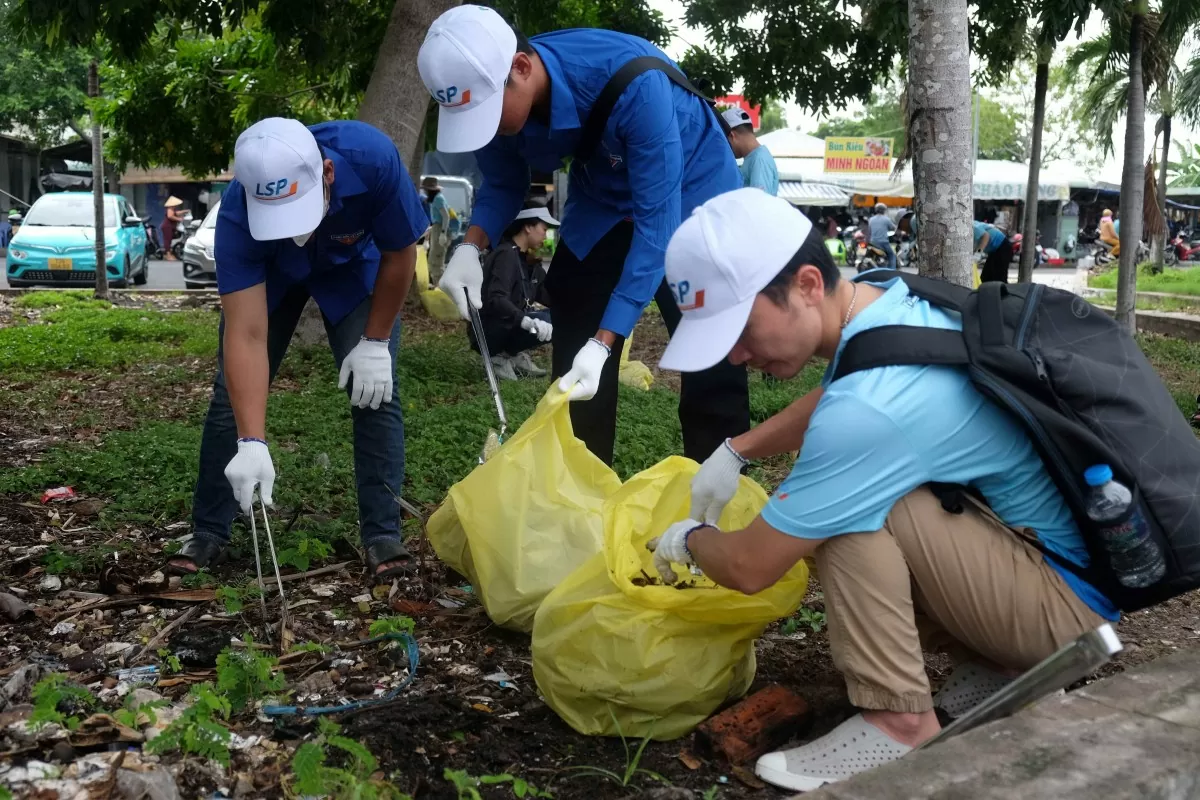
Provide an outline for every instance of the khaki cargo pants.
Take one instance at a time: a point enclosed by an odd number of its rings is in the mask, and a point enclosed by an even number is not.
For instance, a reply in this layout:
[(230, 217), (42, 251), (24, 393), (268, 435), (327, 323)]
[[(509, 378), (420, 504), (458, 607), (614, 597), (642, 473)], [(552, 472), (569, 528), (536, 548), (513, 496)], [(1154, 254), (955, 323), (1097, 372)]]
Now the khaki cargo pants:
[(898, 500), (881, 531), (836, 536), (820, 544), (814, 555), (825, 598), (832, 658), (847, 682), (850, 701), (859, 708), (918, 713), (932, 708), (931, 687), (924, 668), (922, 646), (947, 650), (957, 660), (984, 659), (1002, 667), (1024, 671), (1081, 634), (1105, 622), (1083, 602), (1025, 538), (1034, 534), (1008, 528), (984, 506), (968, 499), (962, 514), (950, 514), (929, 489), (923, 487)]

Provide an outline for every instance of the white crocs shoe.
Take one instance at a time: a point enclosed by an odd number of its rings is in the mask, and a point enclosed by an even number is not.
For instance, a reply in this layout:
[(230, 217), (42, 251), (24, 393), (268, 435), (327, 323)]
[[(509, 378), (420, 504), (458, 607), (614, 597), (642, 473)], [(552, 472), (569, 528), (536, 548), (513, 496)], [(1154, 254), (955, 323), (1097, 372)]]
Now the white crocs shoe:
[(844, 722), (828, 734), (803, 746), (789, 750), (769, 753), (759, 758), (756, 765), (756, 774), (765, 781), (779, 787), (795, 791), (810, 791), (901, 758), (914, 749), (894, 740), (858, 714)]
[(536, 365), (528, 352), (523, 352), (512, 358), (512, 363), (516, 370), (527, 374), (534, 377), (539, 377), (547, 374), (547, 370)]
[(934, 706), (943, 710), (952, 718), (960, 717), (1001, 689), (1008, 685), (1013, 679), (981, 665), (970, 662), (958, 665), (933, 699)]

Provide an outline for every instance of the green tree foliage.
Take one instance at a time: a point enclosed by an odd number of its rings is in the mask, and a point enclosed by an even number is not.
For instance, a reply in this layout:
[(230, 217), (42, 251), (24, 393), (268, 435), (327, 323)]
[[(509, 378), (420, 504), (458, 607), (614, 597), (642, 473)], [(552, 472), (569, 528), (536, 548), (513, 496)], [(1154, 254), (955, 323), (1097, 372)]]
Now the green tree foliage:
[[(691, 47), (682, 61), (688, 74), (709, 84), (714, 94), (726, 94), (739, 79), (751, 101), (767, 97), (793, 101), (816, 112), (846, 107), (850, 100), (867, 101), (907, 52), (909, 31), (906, 0), (847, 0), (841, 4), (820, 0), (686, 0), (685, 22), (705, 32), (706, 48)], [(1026, 0), (1002, 2), (976, 2), (970, 28), (971, 50), (981, 61), (981, 79), (992, 84), (1001, 80), (1026, 46), (1025, 32), (1032, 5)]]
[(87, 110), (86, 84), (88, 63), (92, 54), (85, 49), (74, 47), (53, 51), (40, 41), (25, 41), (18, 37), (13, 24), (13, 2), (0, 2), (0, 127), (7, 128), (18, 126), (40, 149), (56, 144), (72, 131), (78, 134), (82, 127), (81, 121)]
[(1168, 184), (1173, 187), (1200, 187), (1200, 144), (1194, 144), (1188, 145), (1181, 142), (1178, 148), (1179, 156), (1179, 161), (1168, 163), (1169, 170), (1173, 175)]
[(778, 101), (768, 99), (762, 103), (760, 122), (760, 127), (756, 134), (761, 135), (788, 127), (783, 107)]
[(493, 7), (527, 36), (554, 30), (581, 27), (598, 28), (636, 35), (660, 46), (669, 44), (673, 31), (664, 19), (662, 13), (650, 7), (646, 0), (498, 0), (482, 3)]

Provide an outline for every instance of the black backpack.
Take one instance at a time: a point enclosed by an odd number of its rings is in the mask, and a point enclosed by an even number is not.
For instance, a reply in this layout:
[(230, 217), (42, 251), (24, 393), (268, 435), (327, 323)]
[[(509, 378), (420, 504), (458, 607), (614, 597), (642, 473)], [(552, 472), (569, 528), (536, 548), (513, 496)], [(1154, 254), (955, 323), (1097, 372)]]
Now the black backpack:
[[(1134, 340), (1120, 329), (1113, 319), (1077, 295), (1040, 284), (983, 283), (977, 291), (938, 280), (883, 270), (870, 273), (870, 281), (902, 278), (912, 294), (932, 304), (961, 314), (963, 331), (887, 325), (858, 333), (847, 342), (832, 380), (877, 366), (942, 364), (964, 366), (977, 390), (1016, 417), (1026, 430), (1080, 527), (1092, 564), (1084, 569), (1044, 549), (1045, 554), (1098, 588), (1123, 611), (1138, 610), (1200, 586), (1200, 443), (1178, 406)], [(1158, 583), (1144, 588), (1128, 588), (1117, 582), (1097, 527), (1086, 514), (1084, 472), (1091, 464), (1111, 464), (1115, 478), (1132, 490), (1168, 563), (1166, 574)]]

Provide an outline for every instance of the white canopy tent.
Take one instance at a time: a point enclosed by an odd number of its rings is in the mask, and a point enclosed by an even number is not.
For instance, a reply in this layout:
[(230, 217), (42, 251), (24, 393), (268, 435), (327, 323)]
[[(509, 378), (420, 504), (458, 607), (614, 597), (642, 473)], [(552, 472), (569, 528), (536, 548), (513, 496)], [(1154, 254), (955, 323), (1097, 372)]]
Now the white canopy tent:
[[(781, 182), (796, 182), (802, 184), (805, 192), (810, 192), (818, 186), (833, 187), (852, 194), (907, 198), (914, 197), (911, 167), (907, 167), (895, 180), (890, 174), (877, 174), (825, 172), (823, 158), (775, 156)], [(1024, 200), (1028, 166), (1019, 162), (979, 159), (976, 164), (974, 179), (974, 197), (978, 200)], [(1072, 188), (1104, 188), (1077, 168), (1065, 165), (1047, 167), (1041, 171), (1039, 178), (1039, 199), (1043, 201), (1068, 200)]]

